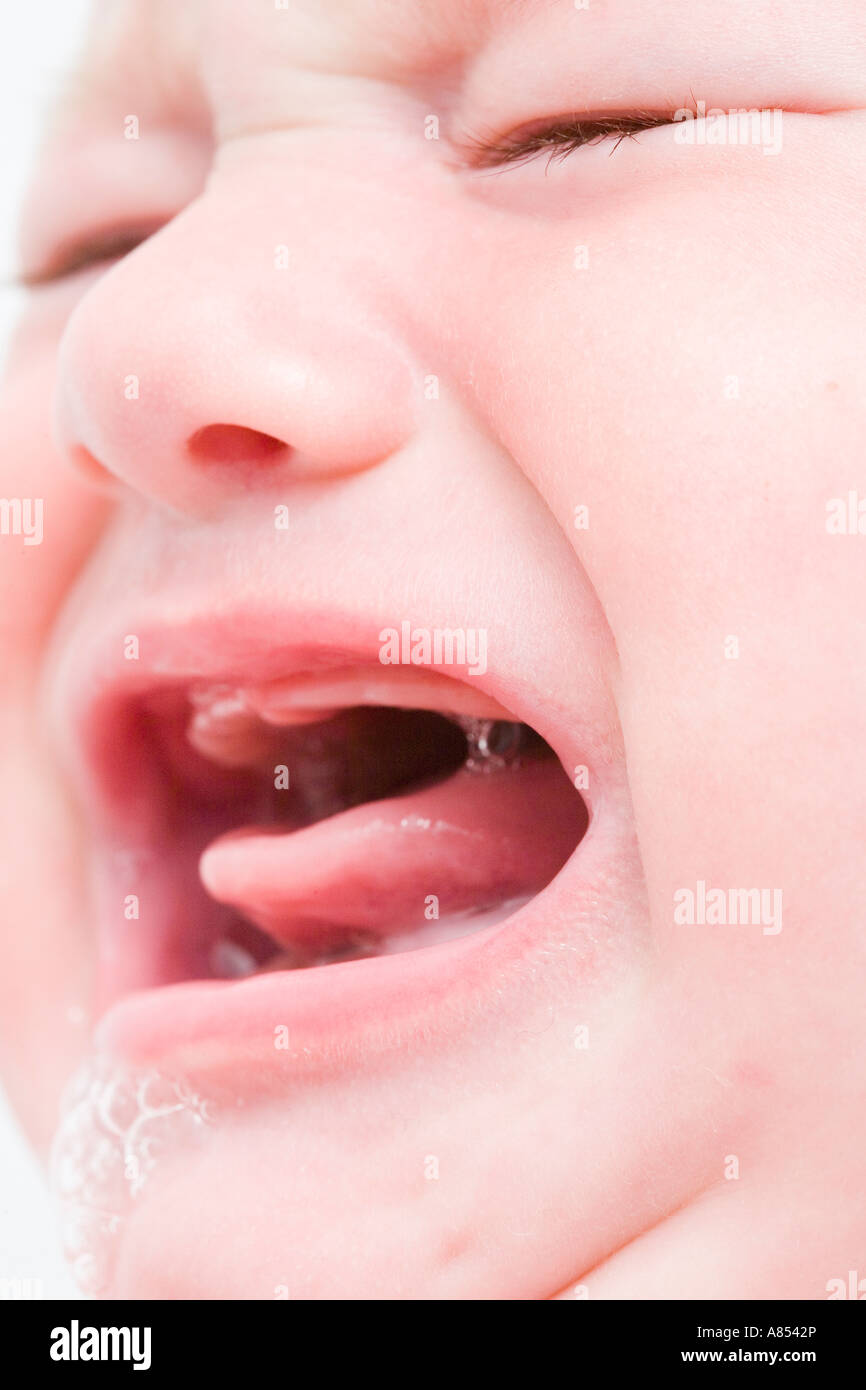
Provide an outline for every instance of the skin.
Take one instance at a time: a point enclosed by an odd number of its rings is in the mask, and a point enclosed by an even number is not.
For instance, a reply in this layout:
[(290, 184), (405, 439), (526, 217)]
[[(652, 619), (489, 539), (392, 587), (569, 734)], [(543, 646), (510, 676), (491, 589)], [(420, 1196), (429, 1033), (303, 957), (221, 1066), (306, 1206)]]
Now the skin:
[[(121, 1297), (485, 1298), (826, 1298), (828, 1281), (866, 1267), (862, 1003), (866, 983), (861, 874), (866, 808), (858, 756), (866, 735), (866, 666), (862, 653), (863, 536), (827, 533), (827, 501), (865, 487), (862, 443), (866, 429), (866, 23), (859, 0), (813, 5), (614, 0), (593, 5), (295, 0), (289, 7), (186, 3), (100, 6), (85, 73), (53, 124), (23, 223), (23, 266), (37, 277), (75, 235), (103, 225), (166, 224), (126, 257), (35, 289), (8, 362), (3, 399), (2, 496), (45, 498), (45, 543), (0, 542), (3, 744), (11, 750), (0, 809), (6, 908), (0, 1019), (4, 1080), (35, 1144), (49, 1144), (61, 1087), (88, 1046), (94, 1011), (88, 830), (56, 731), (48, 728), (57, 651), (102, 611), (203, 571), (216, 604), (235, 582), (295, 584), (298, 563), (314, 592), (370, 593), (380, 567), (418, 581), (431, 607), (491, 626), (526, 685), (544, 688), (564, 759), (589, 765), (589, 804), (613, 852), (590, 863), (600, 914), (569, 913), (570, 865), (562, 873), (556, 970), (529, 953), (514, 964), (497, 1008), (458, 1009), (425, 1049), (390, 1043), (367, 1063), (298, 1073), (289, 1087), (249, 1085), (251, 1105), (197, 1152), (178, 1156), (127, 1223), (111, 1292)], [(676, 109), (693, 97), (713, 106), (783, 109), (783, 148), (679, 146), (668, 128), (495, 171), (471, 167), (468, 139), (573, 111)], [(781, 890), (783, 929), (676, 924), (673, 894), (696, 883)], [(255, 526), (279, 499), (298, 511), (293, 567), (261, 557)], [(229, 420), (247, 429), (228, 459), (215, 443), (193, 460), (185, 446), (197, 431)], [(287, 441), (293, 457), (266, 476), (252, 430)], [(122, 394), (128, 372), (143, 383), (134, 407)], [(139, 141), (122, 138), (129, 112), (139, 116)], [(289, 270), (275, 269), (274, 246), (290, 246)], [(439, 140), (424, 139), (427, 115), (439, 116)], [(423, 397), (428, 374), (439, 376), (439, 400)], [(429, 1154), (439, 1157), (439, 1181), (423, 1178)]]

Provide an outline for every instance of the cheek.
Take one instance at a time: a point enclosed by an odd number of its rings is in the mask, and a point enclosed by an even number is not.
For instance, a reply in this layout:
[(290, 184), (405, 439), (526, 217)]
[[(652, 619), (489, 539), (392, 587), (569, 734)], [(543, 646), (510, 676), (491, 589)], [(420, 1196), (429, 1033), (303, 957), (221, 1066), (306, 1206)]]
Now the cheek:
[(785, 610), (805, 553), (819, 560), (817, 583), (836, 592), (841, 576), (825, 545), (826, 501), (850, 488), (866, 420), (863, 385), (866, 335), (862, 205), (866, 176), (862, 158), (841, 175), (825, 123), (801, 118), (776, 158), (751, 149), (730, 149), (706, 168), (672, 170), (632, 192), (571, 178), (572, 218), (563, 217), (562, 165), (553, 176), (557, 213), (548, 218), (494, 212), (459, 337), (469, 343), (481, 406), (496, 433), (548, 501), (596, 588), (627, 662), (641, 652), (659, 651), (659, 637), (686, 641), (709, 622), (725, 628), (733, 608), (756, 599), (768, 619)]
[(15, 340), (0, 392), (0, 496), (22, 503), (21, 522), (19, 535), (4, 535), (0, 551), (0, 649), (6, 662), (26, 666), (38, 657), (47, 629), (74, 578), (93, 546), (106, 518), (106, 501), (81, 483), (59, 456), (51, 436), (56, 352), (62, 324), (61, 314), (43, 312), (24, 322)]
[(0, 875), (5, 886), (0, 942), (5, 965), (0, 980), (0, 1048), (4, 1061), (4, 1081), (32, 1138), (41, 1144), (50, 1137), (56, 1111), (57, 1094), (80, 1047), (88, 1008), (87, 923), (80, 880), (81, 855), (75, 832), (76, 820), (65, 800), (55, 759), (47, 747), (36, 677), (49, 626), (103, 524), (104, 504), (68, 474), (53, 449), (50, 430), (54, 356), (58, 324), (30, 320), (15, 342), (0, 397), (0, 497), (21, 506), (21, 512), (10, 512), (0, 542), (0, 666), (4, 674), (0, 699), (0, 742), (5, 750), (0, 805)]
[[(857, 541), (827, 535), (827, 502), (857, 485), (866, 422), (862, 158), (842, 176), (825, 128), (816, 121), (792, 134), (777, 161), (749, 150), (730, 150), (719, 177), (682, 178), (614, 206), (585, 197), (570, 221), (500, 215), (484, 267), (486, 313), (477, 325), (465, 320), (480, 399), (491, 428), (547, 499), (598, 596), (616, 642), (622, 676), (619, 698), (638, 832), (659, 939), (673, 942), (673, 891), (697, 881), (783, 890), (786, 926), (780, 936), (758, 934), (753, 960), (808, 998), (810, 951), (789, 949), (797, 932), (827, 958), (817, 934), (832, 902), (837, 928), (831, 948), (836, 970), (849, 950), (859, 910), (846, 876), (814, 873), (814, 863), (857, 862), (866, 822), (851, 798), (851, 749), (863, 741), (866, 678), (852, 660), (851, 631), (863, 584)], [(703, 934), (689, 940), (689, 968), (713, 1015), (740, 1009), (735, 992), (719, 995), (719, 981), (735, 982), (755, 941)], [(767, 1040), (775, 1033), (770, 1010), (758, 1025)], [(814, 860), (807, 876), (802, 853), (806, 834)], [(842, 801), (852, 813), (839, 825)]]
[[(485, 411), (573, 536), (573, 505), (594, 499), (618, 525), (588, 529), (580, 538), (580, 555), (604, 590), (606, 604), (634, 602), (636, 577), (647, 580), (647, 561), (658, 565), (659, 590), (685, 563), (710, 572), (701, 528), (717, 528), (724, 511), (738, 511), (736, 536), (747, 534), (754, 498), (776, 484), (804, 499), (833, 481), (840, 448), (850, 451), (863, 426), (864, 266), (866, 163), (858, 148), (856, 124), (793, 116), (778, 156), (750, 148), (675, 152), (666, 131), (654, 131), (644, 147), (590, 148), (545, 171), (544, 161), (513, 173), (518, 192), (502, 178), (491, 185), (494, 198), (467, 294), (460, 339), (471, 345), (473, 376)], [(656, 594), (649, 591), (646, 617), (651, 626)], [(694, 524), (691, 545), (682, 523)]]

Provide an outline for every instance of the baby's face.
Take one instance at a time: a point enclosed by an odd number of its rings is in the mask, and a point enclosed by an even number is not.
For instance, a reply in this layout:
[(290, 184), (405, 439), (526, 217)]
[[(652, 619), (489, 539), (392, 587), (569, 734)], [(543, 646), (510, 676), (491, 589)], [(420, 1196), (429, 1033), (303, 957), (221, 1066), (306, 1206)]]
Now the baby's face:
[(49, 1143), (60, 1091), (83, 1058), (98, 1060), (67, 1112), (56, 1160), (77, 1272), (87, 1287), (125, 1297), (533, 1299), (551, 1297), (817, 1297), (865, 1255), (866, 1223), (857, 1194), (864, 1125), (863, 749), (866, 675), (862, 649), (866, 408), (866, 31), (861, 0), (814, 3), (444, 0), (150, 2), (99, 6), (84, 74), (53, 125), (24, 219), (23, 260), (34, 289), (8, 365), (4, 401), (2, 570), (4, 955), (0, 1001), (6, 1081), (34, 1139)]

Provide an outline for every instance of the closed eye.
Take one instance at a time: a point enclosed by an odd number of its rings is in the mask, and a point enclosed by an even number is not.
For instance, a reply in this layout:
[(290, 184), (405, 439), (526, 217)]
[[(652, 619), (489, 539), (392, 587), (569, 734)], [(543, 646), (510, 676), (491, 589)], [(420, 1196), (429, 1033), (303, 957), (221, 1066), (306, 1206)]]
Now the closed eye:
[(137, 226), (116, 227), (88, 232), (64, 245), (50, 257), (45, 266), (21, 275), (21, 282), (28, 287), (36, 287), (55, 283), (87, 270), (108, 264), (129, 254), (139, 246), (159, 229), (161, 223)]
[(612, 140), (611, 154), (624, 139), (633, 138), (643, 131), (673, 123), (672, 112), (639, 112), (622, 115), (591, 117), (573, 115), (544, 123), (536, 122), (504, 136), (487, 139), (480, 137), (470, 138), (466, 143), (470, 166), (476, 169), (487, 170), (528, 162), (540, 154), (547, 154), (549, 162), (564, 158), (582, 147)]

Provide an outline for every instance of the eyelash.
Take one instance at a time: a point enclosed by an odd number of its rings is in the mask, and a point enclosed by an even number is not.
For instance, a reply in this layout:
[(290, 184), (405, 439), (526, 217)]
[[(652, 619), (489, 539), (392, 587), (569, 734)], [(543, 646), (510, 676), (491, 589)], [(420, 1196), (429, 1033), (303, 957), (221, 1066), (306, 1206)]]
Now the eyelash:
[(87, 234), (77, 241), (73, 242), (54, 257), (48, 267), (22, 277), (23, 284), (29, 288), (34, 288), (59, 283), (79, 273), (122, 258), (129, 254), (145, 241), (158, 228), (151, 226), (146, 228), (118, 228)]
[(488, 140), (482, 138), (470, 139), (469, 146), (472, 165), (475, 169), (488, 170), (529, 162), (544, 151), (548, 152), (548, 165), (555, 160), (563, 160), (578, 149), (616, 137), (611, 153), (626, 139), (633, 139), (641, 132), (672, 123), (670, 113), (639, 112), (635, 114), (593, 118), (567, 117), (540, 128)]

